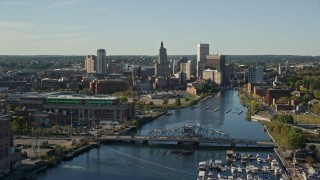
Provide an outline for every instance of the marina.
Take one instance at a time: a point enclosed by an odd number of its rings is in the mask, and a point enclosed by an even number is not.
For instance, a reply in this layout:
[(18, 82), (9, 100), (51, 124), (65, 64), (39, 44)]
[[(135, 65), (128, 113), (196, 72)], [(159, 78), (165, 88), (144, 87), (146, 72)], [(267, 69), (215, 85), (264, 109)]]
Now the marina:
[(264, 163), (258, 161), (259, 157), (261, 160), (258, 153), (255, 158), (253, 155), (247, 155), (243, 152), (240, 160), (236, 157), (239, 153), (232, 154), (234, 150), (227, 150), (226, 155), (226, 161), (209, 159), (211, 160), (203, 161), (199, 162), (199, 171), (198, 175), (197, 180), (228, 179), (277, 179), (283, 178), (284, 179), (288, 179), (286, 174), (283, 172), (283, 168), (281, 167), (276, 159), (274, 159), (271, 161), (264, 161)]

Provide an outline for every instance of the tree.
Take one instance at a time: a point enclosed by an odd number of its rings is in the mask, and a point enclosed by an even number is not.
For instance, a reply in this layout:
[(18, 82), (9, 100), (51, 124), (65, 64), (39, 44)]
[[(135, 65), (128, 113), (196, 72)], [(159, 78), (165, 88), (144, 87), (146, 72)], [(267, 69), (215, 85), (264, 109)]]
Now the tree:
[(314, 90), (314, 97), (318, 99), (320, 99), (320, 90)]
[(251, 101), (250, 106), (252, 114), (253, 112), (254, 114), (257, 109), (259, 104), (256, 100), (252, 100), (254, 101)]
[(125, 103), (128, 102), (128, 98), (125, 96), (120, 96), (119, 99), (121, 103)]
[(308, 93), (306, 94), (302, 97), (302, 100), (306, 103), (314, 98), (312, 96), (310, 93)]
[(312, 144), (310, 146), (309, 144), (309, 149), (313, 151), (316, 150), (316, 145)]
[(290, 149), (292, 150), (305, 148), (306, 146), (306, 137), (303, 135), (302, 130), (294, 128), (292, 128), (289, 132), (287, 138), (288, 138), (289, 148)]
[(26, 119), (22, 116), (20, 116), (18, 117), (13, 120), (11, 128), (12, 128), (13, 132), (17, 133), (21, 133), (24, 129), (25, 131), (26, 125)]
[(167, 105), (169, 101), (167, 97), (165, 97), (162, 102), (162, 104), (166, 106)]
[(306, 160), (309, 165), (312, 165), (314, 162), (314, 158), (312, 156), (308, 156), (307, 155)]
[(181, 101), (180, 97), (178, 97), (175, 99), (174, 106), (179, 106), (177, 107), (181, 106)]

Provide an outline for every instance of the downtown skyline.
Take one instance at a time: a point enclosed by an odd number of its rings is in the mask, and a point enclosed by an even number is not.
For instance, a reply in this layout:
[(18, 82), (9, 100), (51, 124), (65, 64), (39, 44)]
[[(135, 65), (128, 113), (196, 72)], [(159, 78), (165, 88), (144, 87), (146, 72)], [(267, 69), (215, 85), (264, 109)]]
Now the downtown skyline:
[(287, 0), (281, 1), (254, 1), (250, 0), (236, 1), (224, 1), (208, 0), (198, 1), (190, 0), (173, 2), (168, 0), (156, 1), (139, 0), (135, 1), (123, 0), (94, 1), (84, 0), (67, 0), (63, 1), (35, 0), (26, 1), (20, 0), (0, 0), (0, 37), (2, 44), (0, 48), (0, 55), (83, 55), (90, 54), (100, 48), (106, 49), (106, 55), (156, 55), (159, 42), (164, 41), (169, 55), (196, 54), (196, 46), (200, 43), (210, 43), (210, 54), (243, 55), (263, 55), (267, 54), (282, 55), (319, 55), (320, 40), (320, 0), (301, 1), (297, 0), (291, 1)]

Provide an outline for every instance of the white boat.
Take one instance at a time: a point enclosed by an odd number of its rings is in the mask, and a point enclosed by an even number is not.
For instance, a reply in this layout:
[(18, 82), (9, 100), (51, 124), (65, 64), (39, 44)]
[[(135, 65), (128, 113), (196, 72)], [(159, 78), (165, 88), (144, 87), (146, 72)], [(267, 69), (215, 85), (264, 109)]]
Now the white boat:
[(247, 174), (247, 180), (253, 180), (254, 179), (252, 175), (251, 174)]
[(269, 154), (268, 157), (268, 161), (270, 161), (270, 163), (273, 159), (273, 158), (272, 154)]
[(279, 164), (276, 159), (275, 159), (271, 161), (271, 169), (273, 169), (277, 166), (279, 165)]
[(258, 174), (258, 172), (259, 168), (254, 166), (252, 168), (252, 173), (257, 174)]
[(238, 167), (237, 170), (238, 173), (242, 173), (242, 168), (240, 167)]
[(250, 173), (252, 168), (250, 167), (252, 166), (246, 166), (246, 173)]
[(270, 170), (269, 166), (265, 165), (264, 167), (263, 165), (262, 172), (265, 173), (269, 173), (270, 171)]
[(206, 169), (206, 165), (208, 164), (204, 161), (203, 161), (199, 163), (199, 168), (197, 168), (201, 171), (207, 170)]
[(282, 171), (282, 170), (279, 166), (275, 166), (274, 171), (274, 175), (281, 175)]
[(241, 154), (241, 163), (247, 163), (248, 159), (248, 156), (245, 154)]
[(236, 167), (232, 166), (231, 169), (231, 173), (233, 174), (237, 172), (237, 171)]
[(265, 159), (258, 157), (257, 159), (257, 163), (265, 163), (267, 161)]

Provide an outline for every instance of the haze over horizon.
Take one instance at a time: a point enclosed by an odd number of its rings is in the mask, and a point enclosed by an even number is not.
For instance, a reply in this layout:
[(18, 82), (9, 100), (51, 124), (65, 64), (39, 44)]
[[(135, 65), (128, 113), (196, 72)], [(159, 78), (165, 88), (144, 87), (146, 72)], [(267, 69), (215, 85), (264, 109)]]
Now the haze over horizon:
[(200, 1), (191, 0), (177, 1), (164, 0), (160, 1), (140, 0), (135, 1), (125, 0), (108, 0), (104, 1), (92, 0), (31, 0), (27, 1), (21, 0), (0, 0), (0, 36), (1, 42), (0, 55), (78, 55), (95, 54), (97, 49), (106, 49), (108, 55), (157, 55), (161, 40), (169, 55), (196, 55), (196, 44), (201, 42), (210, 44), (210, 54), (240, 55), (306, 55), (319, 56), (320, 38), (320, 0), (305, 1), (293, 0), (285, 0), (255, 1), (251, 0), (233, 1), (204, 0)]

